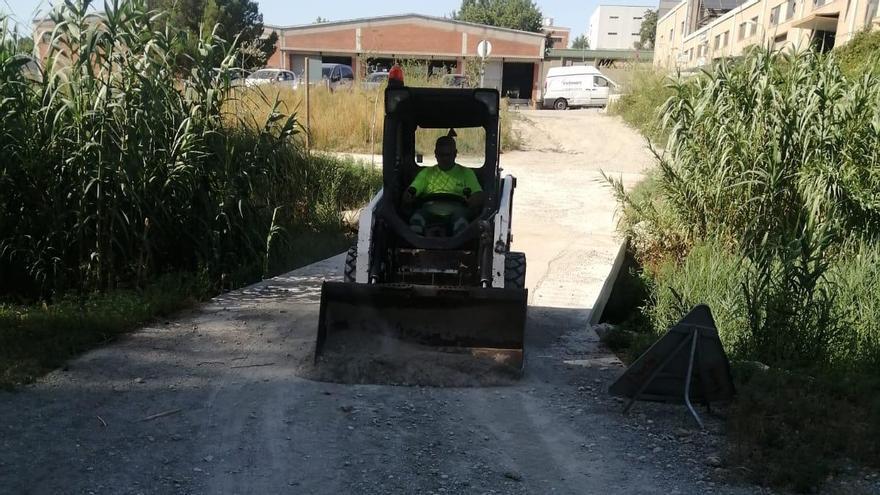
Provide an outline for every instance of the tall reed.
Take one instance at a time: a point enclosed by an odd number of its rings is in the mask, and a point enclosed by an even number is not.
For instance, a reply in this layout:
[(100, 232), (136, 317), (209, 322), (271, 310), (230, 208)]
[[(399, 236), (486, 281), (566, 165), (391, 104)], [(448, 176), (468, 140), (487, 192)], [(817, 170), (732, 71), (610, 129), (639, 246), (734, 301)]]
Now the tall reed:
[[(692, 246), (709, 243), (717, 250), (741, 259), (736, 269), (725, 270), (738, 280), (737, 297), (725, 296), (737, 309), (726, 308), (737, 328), (726, 333), (743, 356), (774, 362), (845, 364), (849, 356), (864, 364), (880, 357), (880, 325), (861, 326), (860, 349), (849, 353), (837, 343), (853, 341), (841, 315), (858, 312), (858, 300), (843, 297), (853, 292), (853, 284), (839, 280), (843, 273), (853, 273), (847, 260), (857, 255), (856, 246), (871, 260), (880, 247), (880, 79), (870, 74), (853, 81), (842, 73), (834, 56), (811, 53), (782, 53), (758, 49), (741, 61), (720, 63), (700, 77), (669, 82), (673, 94), (659, 112), (669, 136), (649, 193), (627, 194), (617, 182), (615, 189), (629, 214), (622, 225), (648, 256), (686, 260), (681, 269), (695, 276), (710, 259), (688, 255)], [(693, 295), (706, 299), (718, 299), (711, 291), (729, 292), (731, 284), (708, 285)], [(681, 288), (681, 276), (666, 276), (671, 285), (660, 283), (656, 289)], [(666, 312), (656, 324), (659, 330), (679, 316)]]
[[(218, 276), (250, 262), (263, 267), (284, 234), (300, 227), (338, 220), (338, 208), (354, 206), (368, 197), (370, 185), (336, 189), (331, 198), (324, 194), (326, 177), (339, 181), (377, 183), (356, 169), (308, 156), (296, 141), (302, 129), (294, 115), (286, 115), (274, 100), (262, 122), (230, 119), (221, 112), (230, 96), (228, 72), (236, 58), (236, 45), (213, 35), (194, 41), (160, 22), (161, 13), (148, 11), (142, 1), (108, 1), (100, 23), (87, 18), (90, 0), (78, 0), (61, 4), (50, 14), (56, 25), (37, 83), (27, 79), (20, 68), (27, 59), (16, 53), (4, 26), (0, 32), (0, 292), (42, 297), (71, 289), (83, 291), (141, 284), (158, 274), (176, 271), (205, 270)], [(184, 50), (187, 43), (197, 43), (198, 51)]]

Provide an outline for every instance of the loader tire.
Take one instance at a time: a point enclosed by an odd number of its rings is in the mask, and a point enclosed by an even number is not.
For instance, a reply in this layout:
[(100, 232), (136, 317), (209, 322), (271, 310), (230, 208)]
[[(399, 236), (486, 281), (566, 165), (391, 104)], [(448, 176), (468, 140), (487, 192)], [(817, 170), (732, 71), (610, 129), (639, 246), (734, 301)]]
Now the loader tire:
[(357, 244), (351, 246), (347, 252), (345, 262), (344, 268), (343, 281), (347, 283), (354, 283), (356, 280)]
[(526, 265), (526, 257), (525, 253), (517, 252), (510, 252), (506, 254), (505, 263), (505, 288), (525, 289)]

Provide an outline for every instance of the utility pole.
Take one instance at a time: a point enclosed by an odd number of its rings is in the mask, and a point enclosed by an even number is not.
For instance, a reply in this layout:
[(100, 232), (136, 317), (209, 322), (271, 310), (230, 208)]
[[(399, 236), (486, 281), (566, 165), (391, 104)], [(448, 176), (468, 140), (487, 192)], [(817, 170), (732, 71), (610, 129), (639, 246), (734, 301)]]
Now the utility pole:
[(310, 62), (310, 58), (306, 55), (304, 63), (305, 68), (304, 71), (304, 82), (305, 86), (304, 90), (305, 106), (305, 119), (306, 125), (305, 142), (307, 151), (310, 151), (310, 135), (311, 131), (310, 122), (310, 86), (309, 82)]
[(487, 40), (481, 40), (478, 44), (477, 48), (477, 52), (481, 60), (480, 71), (480, 88), (485, 86), (484, 82), (485, 66), (486, 59), (491, 53), (492, 47), (491, 43)]

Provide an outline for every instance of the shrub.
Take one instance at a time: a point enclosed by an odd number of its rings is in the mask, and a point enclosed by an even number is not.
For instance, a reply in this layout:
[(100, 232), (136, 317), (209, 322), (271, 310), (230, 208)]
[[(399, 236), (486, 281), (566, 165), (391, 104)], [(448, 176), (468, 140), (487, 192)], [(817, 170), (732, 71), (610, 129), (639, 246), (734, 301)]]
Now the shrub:
[[(659, 168), (644, 186), (626, 194), (618, 182), (614, 185), (627, 217), (621, 224), (645, 259), (670, 260), (657, 272), (660, 292), (666, 279), (681, 292), (691, 292), (681, 285), (696, 282), (703, 301), (715, 300), (726, 312), (733, 300), (743, 308), (730, 322), (738, 328), (736, 339), (726, 339), (742, 356), (771, 362), (832, 363), (846, 361), (834, 344), (850, 332), (836, 323), (842, 310), (837, 305), (840, 287), (851, 286), (838, 279), (851, 270), (840, 264), (852, 251), (843, 240), (854, 237), (875, 239), (878, 233), (880, 176), (880, 134), (875, 117), (880, 109), (880, 86), (873, 76), (851, 85), (840, 71), (834, 58), (808, 53), (787, 55), (757, 50), (738, 65), (719, 64), (703, 77), (670, 84), (675, 93), (663, 107), (664, 123), (671, 132), (666, 153), (659, 157)], [(677, 315), (671, 313), (659, 294), (654, 328), (665, 328)], [(716, 252), (715, 259), (701, 250), (688, 254), (692, 247), (707, 244)], [(871, 240), (863, 255), (876, 251)], [(717, 281), (709, 274), (719, 272)], [(734, 288), (740, 294), (731, 299)]]
[(857, 33), (850, 41), (840, 47), (835, 48), (834, 52), (840, 62), (840, 66), (844, 73), (852, 78), (857, 79), (865, 74), (880, 75), (880, 31), (872, 31), (866, 30)]
[(631, 78), (620, 98), (609, 105), (609, 113), (621, 116), (625, 122), (638, 130), (646, 137), (656, 143), (663, 143), (668, 133), (663, 129), (659, 112), (664, 103), (673, 93), (668, 84), (672, 81), (666, 74), (652, 69), (638, 69), (633, 73)]
[(736, 361), (757, 360), (770, 366), (770, 371), (755, 373), (745, 366), (736, 366), (741, 394), (730, 415), (733, 460), (747, 464), (753, 479), (803, 490), (813, 489), (840, 463), (841, 455), (876, 467), (880, 462), (875, 440), (880, 409), (876, 392), (880, 377), (880, 324), (876, 313), (880, 307), (880, 237), (880, 78), (871, 72), (852, 79), (844, 74), (834, 52), (830, 56), (812, 53), (782, 54), (756, 48), (734, 65), (723, 61), (698, 78), (670, 83), (673, 94), (662, 107), (663, 125), (669, 133), (666, 149), (658, 158), (658, 168), (645, 184), (627, 193), (619, 182), (612, 182), (625, 214), (620, 228), (631, 237), (650, 281), (651, 299), (644, 311), (654, 332), (663, 332), (697, 302), (710, 304), (725, 348)]
[[(379, 180), (361, 171), (309, 156), (297, 141), (303, 129), (294, 116), (284, 115), (279, 102), (269, 101), (262, 121), (243, 120), (221, 113), (230, 96), (229, 73), (238, 49), (216, 37), (184, 41), (173, 29), (159, 30), (154, 15), (139, 2), (109, 2), (100, 23), (87, 21), (88, 1), (63, 3), (51, 14), (55, 23), (50, 50), (37, 81), (26, 78), (21, 69), (28, 60), (18, 54), (5, 28), (0, 28), (0, 236), (0, 293), (46, 298), (72, 289), (83, 293), (121, 286), (141, 286), (161, 273), (207, 270), (214, 280), (247, 264), (268, 268), (275, 251), (293, 231), (340, 222), (339, 209), (365, 202)], [(199, 45), (191, 59), (184, 47), (191, 43)]]

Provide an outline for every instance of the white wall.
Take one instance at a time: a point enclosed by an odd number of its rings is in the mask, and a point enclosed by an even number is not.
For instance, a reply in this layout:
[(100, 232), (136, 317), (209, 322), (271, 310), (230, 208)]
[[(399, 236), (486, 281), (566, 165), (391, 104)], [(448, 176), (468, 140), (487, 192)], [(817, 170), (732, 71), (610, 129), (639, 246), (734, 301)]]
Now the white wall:
[(599, 5), (591, 16), (588, 28), (588, 37), (590, 41), (590, 48), (597, 49), (632, 49), (635, 42), (639, 41), (639, 32), (645, 11), (657, 9), (653, 6), (633, 6)]

